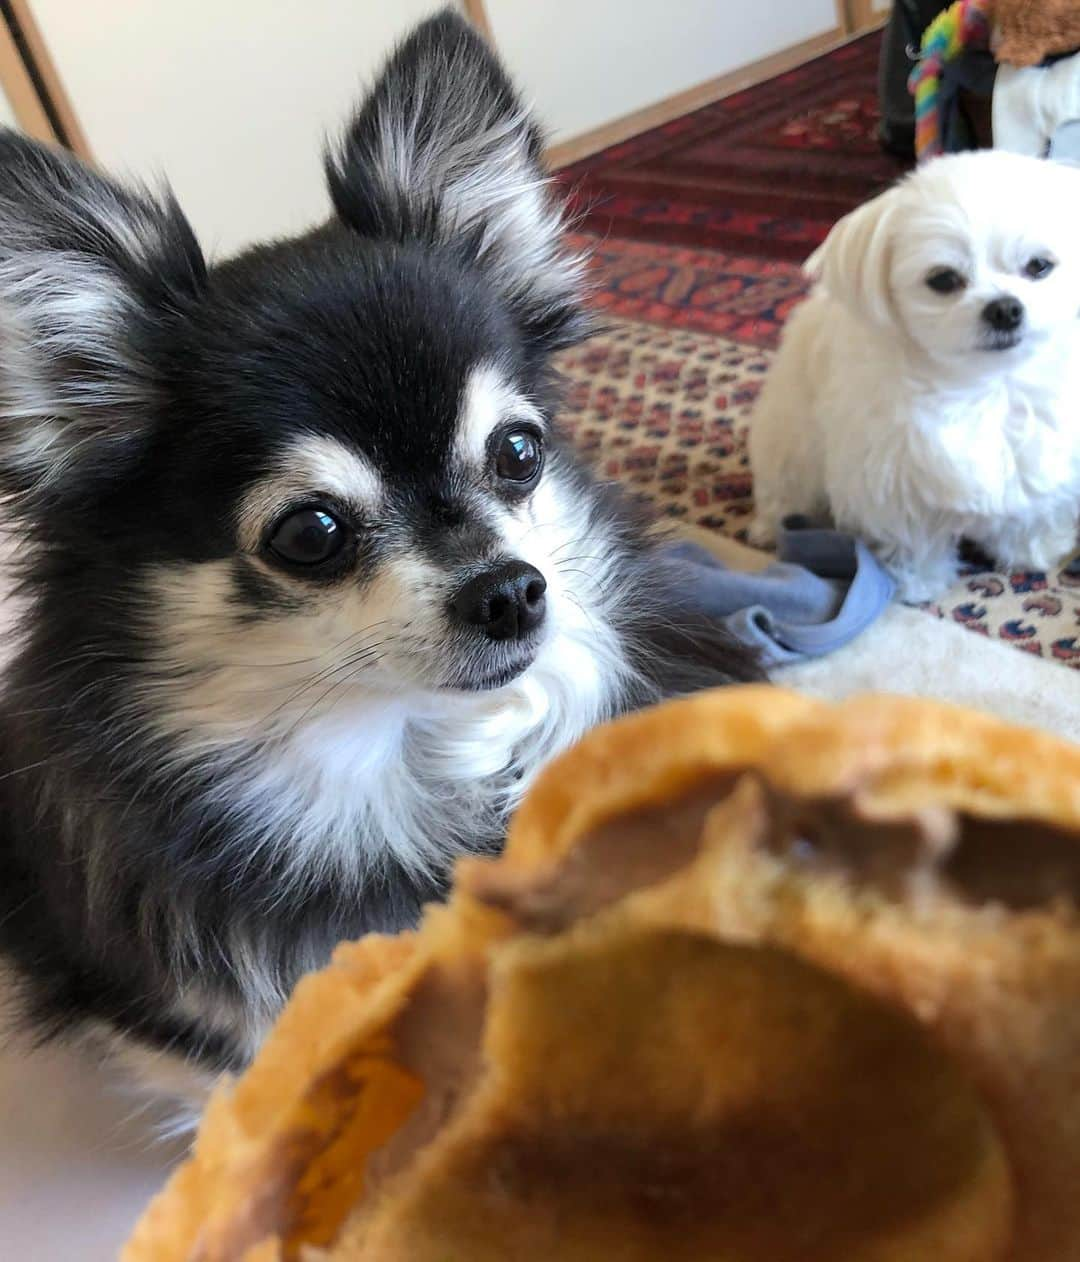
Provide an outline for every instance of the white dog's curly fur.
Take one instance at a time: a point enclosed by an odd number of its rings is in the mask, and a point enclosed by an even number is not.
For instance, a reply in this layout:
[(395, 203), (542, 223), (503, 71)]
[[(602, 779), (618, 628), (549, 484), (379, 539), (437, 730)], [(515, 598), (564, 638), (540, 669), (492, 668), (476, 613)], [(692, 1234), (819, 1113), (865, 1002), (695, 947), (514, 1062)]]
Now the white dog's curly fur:
[(787, 325), (779, 353), (752, 420), (749, 442), (756, 497), (755, 543), (770, 543), (784, 515), (830, 516), (837, 525), (865, 537), (894, 576), (902, 599), (919, 602), (939, 594), (955, 578), (960, 539), (975, 542), (1004, 567), (1045, 569), (1074, 549), (1080, 492), (1080, 170), (994, 150), (938, 158), (840, 221), (805, 267), (818, 284)]

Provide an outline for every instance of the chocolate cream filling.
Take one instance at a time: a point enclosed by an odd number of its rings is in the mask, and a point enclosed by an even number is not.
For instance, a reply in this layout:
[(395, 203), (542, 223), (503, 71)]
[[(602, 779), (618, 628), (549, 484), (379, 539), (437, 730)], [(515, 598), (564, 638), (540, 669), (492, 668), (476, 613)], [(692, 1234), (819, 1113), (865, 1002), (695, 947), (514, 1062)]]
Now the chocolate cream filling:
[[(804, 799), (765, 786), (765, 825), (759, 844), (797, 869), (835, 873), (901, 900), (929, 880), (948, 895), (972, 905), (995, 903), (1016, 911), (1080, 902), (1080, 834), (1033, 819), (996, 820), (931, 807), (897, 819), (874, 818), (861, 806), (857, 796)], [(700, 850), (707, 815), (727, 798), (745, 773), (735, 771), (709, 777), (675, 799), (611, 818), (584, 835), (549, 874), (520, 873), (495, 867), (473, 870), (469, 891), (481, 901), (510, 915), (522, 931), (551, 935), (639, 890), (662, 882), (690, 864)], [(406, 1166), (412, 1154), (433, 1136), (477, 1078), (484, 1006), (476, 991), (461, 1020), (450, 978), (432, 979), (403, 1014), (397, 1025), (402, 1061), (427, 1084), (428, 1096), (420, 1116), (373, 1160), (368, 1191)]]
[[(733, 771), (709, 777), (678, 797), (657, 806), (636, 809), (602, 823), (580, 839), (550, 872), (538, 875), (493, 867), (473, 870), (468, 888), (473, 897), (510, 915), (520, 931), (553, 934), (639, 890), (662, 882), (690, 864), (699, 852), (707, 816), (747, 774), (762, 782), (765, 822), (757, 844), (796, 870), (833, 873), (899, 900), (929, 880), (945, 894), (972, 906), (994, 903), (1018, 912), (1080, 902), (1080, 834), (1032, 818), (992, 819), (931, 807), (900, 818), (874, 818), (857, 797), (796, 798), (767, 785), (755, 772)], [(403, 1126), (368, 1161), (356, 1188), (358, 1209), (369, 1208), (382, 1186), (408, 1168), (415, 1157), (453, 1117), (481, 1073), (481, 1050), (487, 998), (481, 958), (451, 969), (434, 965), (414, 990), (390, 1031), (399, 1063), (423, 1085), (423, 1098)], [(308, 1233), (296, 1220), (296, 1203), (288, 1190), (314, 1154), (281, 1154), (288, 1175), (253, 1213), (263, 1231), (274, 1224), (288, 1237), (286, 1257), (295, 1257), (298, 1246), (325, 1233)], [(344, 1205), (340, 1201), (335, 1226), (342, 1224)], [(240, 1236), (259, 1238), (250, 1225)]]
[[(869, 812), (858, 795), (800, 798), (787, 794), (763, 782), (766, 821), (759, 844), (797, 870), (835, 873), (900, 901), (931, 882), (942, 893), (970, 905), (997, 904), (1011, 911), (1048, 910), (1057, 903), (1080, 904), (1080, 833), (1033, 818), (997, 819), (931, 806), (891, 819)], [(475, 876), (472, 892), (483, 901), (509, 913), (531, 932), (551, 933), (611, 905), (635, 890), (662, 882), (692, 862), (700, 847), (706, 816), (729, 796), (736, 782), (753, 772), (714, 775), (671, 801), (612, 817), (581, 838), (553, 870), (541, 875), (503, 872), (496, 868)]]

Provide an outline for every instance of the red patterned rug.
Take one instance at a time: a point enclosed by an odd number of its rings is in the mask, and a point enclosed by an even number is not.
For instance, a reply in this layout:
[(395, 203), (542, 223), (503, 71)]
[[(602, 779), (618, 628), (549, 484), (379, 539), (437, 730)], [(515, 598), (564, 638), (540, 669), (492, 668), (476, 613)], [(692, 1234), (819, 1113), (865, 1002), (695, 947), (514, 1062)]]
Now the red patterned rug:
[(757, 346), (775, 346), (783, 323), (795, 303), (805, 294), (806, 284), (799, 267), (791, 263), (708, 251), (576, 234), (572, 244), (589, 252), (593, 263), (593, 304), (607, 316), (660, 324), (671, 328), (716, 334)]
[(903, 165), (882, 151), (877, 140), (876, 76), (881, 34), (876, 31), (791, 71), (610, 148), (564, 170), (560, 175), (569, 187), (583, 229), (603, 237), (713, 249), (780, 260), (801, 261), (821, 241), (835, 220), (895, 180)]

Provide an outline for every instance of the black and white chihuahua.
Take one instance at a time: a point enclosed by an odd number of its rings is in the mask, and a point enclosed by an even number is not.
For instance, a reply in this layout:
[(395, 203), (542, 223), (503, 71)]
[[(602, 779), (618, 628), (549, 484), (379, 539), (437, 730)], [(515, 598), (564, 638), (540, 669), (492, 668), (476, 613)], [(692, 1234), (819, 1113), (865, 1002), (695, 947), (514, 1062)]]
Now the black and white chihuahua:
[(167, 1090), (183, 1091), (247, 1061), (299, 975), (324, 962), (337, 940), (413, 924), (424, 901), (440, 897), (455, 855), (499, 847), (509, 813), (545, 759), (608, 716), (690, 688), (760, 677), (756, 662), (723, 631), (694, 618), (661, 567), (648, 525), (612, 488), (595, 484), (557, 439), (551, 354), (586, 335), (581, 261), (564, 253), (562, 213), (541, 172), (541, 137), (488, 47), (449, 11), (420, 26), (397, 50), (326, 163), (334, 219), (304, 238), (266, 245), (209, 268), (176, 202), (119, 184), (13, 133), (0, 133), (0, 470), (24, 602), (3, 689), (0, 719), (0, 944), (22, 1013), (39, 1031), (100, 1041)]

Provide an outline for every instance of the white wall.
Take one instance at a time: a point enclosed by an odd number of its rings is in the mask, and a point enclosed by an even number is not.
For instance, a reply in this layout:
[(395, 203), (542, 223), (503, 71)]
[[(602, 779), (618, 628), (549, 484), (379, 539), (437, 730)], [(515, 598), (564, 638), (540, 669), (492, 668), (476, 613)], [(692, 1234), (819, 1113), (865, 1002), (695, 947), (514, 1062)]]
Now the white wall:
[[(96, 158), (106, 168), (152, 178), (166, 173), (207, 250), (224, 254), (250, 241), (300, 230), (323, 218), (329, 206), (321, 170), (322, 139), (341, 125), (365, 83), (396, 39), (439, 4), (439, 0), (30, 0)], [(550, 130), (563, 137), (577, 134), (835, 26), (834, 0), (487, 0), (497, 45)]]
[(165, 172), (207, 249), (224, 253), (254, 239), (297, 231), (323, 218), (329, 206), (321, 170), (322, 139), (342, 124), (365, 83), (399, 35), (439, 5), (436, 0), (32, 0), (32, 6), (97, 160), (107, 168), (151, 177)]
[(556, 139), (566, 139), (836, 27), (835, 0), (485, 0), (497, 44)]
[(17, 126), (17, 122), (9, 100), (1, 87), (0, 87), (0, 126), (13, 127)]

